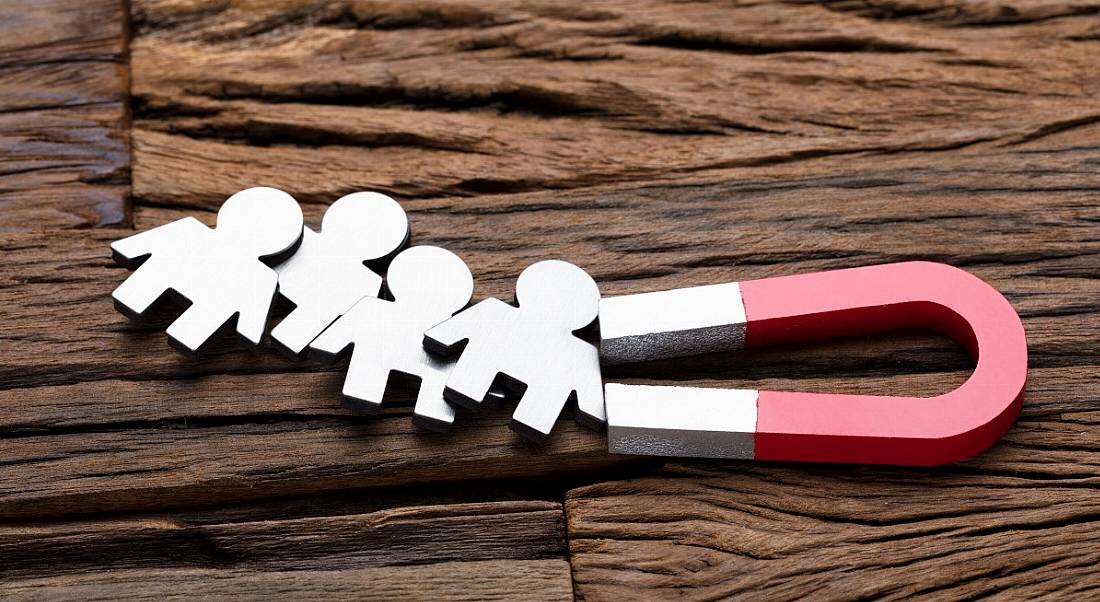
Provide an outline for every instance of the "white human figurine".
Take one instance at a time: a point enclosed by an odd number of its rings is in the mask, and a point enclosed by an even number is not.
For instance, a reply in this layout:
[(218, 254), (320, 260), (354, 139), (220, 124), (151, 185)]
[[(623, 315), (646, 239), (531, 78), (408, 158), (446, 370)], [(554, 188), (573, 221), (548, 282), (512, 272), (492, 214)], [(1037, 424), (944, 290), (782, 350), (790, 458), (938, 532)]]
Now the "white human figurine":
[(225, 201), (219, 210), (216, 229), (211, 229), (191, 216), (114, 242), (111, 246), (115, 260), (125, 267), (136, 270), (112, 294), (116, 306), (123, 314), (135, 319), (146, 317), (156, 302), (172, 291), (192, 304), (166, 329), (171, 345), (188, 356), (197, 356), (236, 316), (236, 330), (251, 346), (257, 346), (262, 339), (277, 286), (277, 274), (260, 259), (276, 257), (291, 250), (302, 235), (303, 215), (297, 202), (287, 193), (271, 188), (257, 187), (238, 192)]
[(343, 389), (344, 402), (353, 409), (370, 412), (379, 410), (391, 371), (420, 378), (413, 419), (418, 426), (436, 431), (447, 430), (454, 421), (454, 410), (443, 398), (443, 388), (454, 363), (424, 349), (421, 343), (425, 329), (450, 317), (469, 303), (473, 289), (473, 278), (465, 263), (451, 252), (432, 246), (416, 246), (404, 250), (393, 259), (385, 281), (394, 301), (365, 296), (310, 344), (310, 350), (322, 360), (333, 361), (352, 347), (351, 357)]
[(448, 379), (445, 394), (447, 401), (475, 409), (482, 404), (498, 374), (504, 387), (522, 395), (511, 421), (512, 429), (530, 439), (541, 441), (548, 436), (567, 401), (574, 397), (577, 402), (577, 422), (596, 428), (606, 421), (598, 351), (596, 346), (576, 336), (574, 332), (591, 325), (598, 315), (599, 291), (593, 279), (579, 267), (563, 261), (551, 260), (534, 263), (521, 273), (516, 286), (517, 307), (489, 298), (428, 330), (424, 342), (427, 347), (443, 354), (455, 353), (462, 342), (468, 341)]
[(378, 297), (383, 281), (382, 277), (366, 266), (365, 262), (383, 260), (390, 257), (408, 243), (409, 225), (405, 212), (398, 203), (386, 195), (370, 192), (360, 192), (344, 196), (332, 204), (325, 213), (320, 233), (304, 227), (301, 245), (292, 257), (275, 268), (279, 275), (279, 293), (295, 304), (296, 308), (271, 331), (275, 345), (294, 358), (300, 358), (310, 342), (335, 320), (363, 297)]

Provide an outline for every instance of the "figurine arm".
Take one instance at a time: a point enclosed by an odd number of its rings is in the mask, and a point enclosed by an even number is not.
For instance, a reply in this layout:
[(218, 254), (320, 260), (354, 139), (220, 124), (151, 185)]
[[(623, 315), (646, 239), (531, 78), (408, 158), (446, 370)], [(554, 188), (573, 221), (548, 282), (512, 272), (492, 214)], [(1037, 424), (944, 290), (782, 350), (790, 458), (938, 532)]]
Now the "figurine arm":
[(330, 325), (309, 344), (309, 349), (321, 360), (327, 363), (331, 363), (337, 359), (359, 338), (367, 340), (378, 338), (369, 336), (365, 337), (360, 336), (360, 332), (369, 328), (371, 323), (388, 319), (385, 310), (385, 306), (379, 304), (379, 299), (372, 297), (364, 297)]
[(111, 244), (112, 256), (117, 263), (132, 270), (142, 263), (145, 257), (166, 246), (175, 240), (185, 239), (194, 233), (208, 228), (198, 220), (193, 217), (188, 217), (144, 231), (116, 241)]
[(452, 355), (460, 343), (467, 340), (479, 330), (484, 330), (486, 325), (490, 324), (506, 310), (515, 308), (495, 298), (489, 298), (426, 330), (424, 337), (424, 346), (431, 351), (444, 355)]
[(606, 417), (603, 384), (600, 368), (598, 350), (592, 345), (588, 343), (581, 343), (584, 347), (584, 353), (578, 353), (577, 360), (578, 364), (574, 372), (577, 376), (575, 386), (577, 409), (577, 422), (590, 428), (600, 428), (606, 421)]

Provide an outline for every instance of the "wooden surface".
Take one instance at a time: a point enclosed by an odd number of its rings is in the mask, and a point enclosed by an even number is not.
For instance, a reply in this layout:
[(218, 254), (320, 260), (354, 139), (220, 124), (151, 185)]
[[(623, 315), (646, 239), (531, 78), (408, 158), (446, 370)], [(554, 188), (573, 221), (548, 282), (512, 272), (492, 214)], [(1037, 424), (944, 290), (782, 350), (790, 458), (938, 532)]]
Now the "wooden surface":
[(572, 587), (564, 548), (563, 515), (559, 502), (456, 503), (440, 506), (408, 506), (365, 513), (283, 518), (244, 522), (243, 515), (222, 516), (215, 512), (186, 515), (164, 515), (13, 527), (0, 534), (0, 546), (7, 560), (3, 572), (10, 584), (3, 590), (18, 597), (146, 598), (242, 595), (251, 599), (285, 595), (347, 598), (396, 596), (464, 600), (511, 597), (514, 592), (539, 591), (551, 599), (570, 599)]
[(125, 55), (128, 42), (126, 13), (121, 0), (4, 0), (0, 13), (0, 138), (0, 232), (68, 227), (116, 225), (126, 222), (130, 184), (129, 124), (127, 111), (129, 70)]
[[(1100, 3), (895, 1), (674, 3), (369, 2), (305, 0), (97, 0), (77, 3), (13, 2), (0, 13), (0, 183), (0, 594), (26, 599), (198, 596), (467, 599), (957, 598), (992, 594), (1011, 599), (1094, 597), (1100, 587), (1100, 342)], [(475, 297), (510, 296), (517, 273), (534, 260), (559, 256), (589, 269), (607, 295), (920, 258), (951, 262), (985, 278), (1005, 294), (1025, 319), (1031, 358), (1030, 380), (1021, 421), (998, 445), (973, 460), (935, 470), (680, 461), (609, 456), (604, 437), (562, 420), (545, 449), (523, 444), (506, 427), (507, 411), (461, 414), (452, 435), (425, 435), (412, 430), (410, 393), (399, 389), (380, 418), (355, 417), (338, 405), (341, 369), (290, 363), (272, 351), (252, 354), (228, 340), (199, 363), (178, 357), (157, 328), (132, 326), (111, 308), (109, 293), (127, 274), (111, 264), (107, 244), (129, 232), (192, 214), (209, 223), (225, 196), (250, 185), (278, 185), (302, 201), (311, 226), (338, 195), (360, 189), (384, 190), (404, 202), (417, 244), (441, 244), (465, 258), (477, 278)], [(964, 381), (969, 361), (951, 341), (921, 332), (618, 367), (604, 374), (611, 381), (936, 394)]]

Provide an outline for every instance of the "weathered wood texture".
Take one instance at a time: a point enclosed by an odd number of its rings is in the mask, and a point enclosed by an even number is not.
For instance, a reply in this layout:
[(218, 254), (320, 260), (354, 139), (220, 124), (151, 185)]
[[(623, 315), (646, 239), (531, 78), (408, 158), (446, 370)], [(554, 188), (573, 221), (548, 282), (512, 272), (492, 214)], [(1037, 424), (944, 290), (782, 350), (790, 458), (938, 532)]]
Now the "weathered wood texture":
[[(108, 294), (126, 275), (109, 261), (107, 245), (123, 228), (76, 232), (45, 202), (32, 231), (4, 233), (0, 285), (0, 542), (18, 558), (10, 592), (29, 597), (245, 593), (461, 595), (562, 594), (562, 549), (541, 547), (561, 510), (523, 499), (565, 500), (575, 592), (585, 599), (940, 595), (1067, 596), (1099, 587), (1096, 488), (1100, 480), (1100, 422), (1096, 411), (1100, 357), (1100, 4), (1057, 2), (581, 3), (132, 0), (133, 218), (140, 229), (192, 214), (209, 223), (222, 199), (243, 186), (280, 185), (303, 201), (311, 226), (338, 195), (363, 188), (387, 191), (404, 200), (417, 244), (442, 244), (467, 260), (478, 281), (475, 296), (510, 296), (516, 274), (534, 260), (555, 256), (579, 263), (613, 294), (920, 258), (946, 261), (971, 270), (1004, 292), (1026, 321), (1033, 366), (1023, 418), (1000, 444), (972, 461), (936, 470), (685, 462), (656, 471), (652, 461), (608, 456), (602, 436), (562, 421), (546, 449), (527, 447), (506, 430), (507, 411), (461, 414), (452, 435), (424, 435), (411, 429), (409, 394), (400, 391), (381, 418), (358, 418), (338, 408), (339, 372), (225, 344), (199, 363), (177, 357), (157, 328), (132, 326), (111, 309)], [(934, 394), (963, 382), (969, 362), (956, 346), (936, 335), (900, 334), (617, 368), (608, 380)], [(456, 530), (422, 566), (378, 565), (404, 548), (394, 538), (374, 552), (351, 545), (365, 525), (390, 524), (395, 511), (436, 534), (443, 523), (473, 521), (469, 535), (514, 524), (533, 541), (503, 536), (472, 549), (497, 551), (477, 557), (449, 556)], [(329, 511), (304, 513), (287, 505), (188, 510), (292, 496), (320, 506), (356, 487)], [(195, 542), (213, 542), (237, 555), (219, 564)], [(383, 488), (401, 510), (362, 506)], [(484, 575), (487, 590), (461, 587), (471, 575)], [(63, 553), (71, 540), (85, 556)], [(372, 580), (412, 587), (391, 591)]]
[(256, 599), (266, 596), (351, 597), (476, 600), (514, 598), (517, 591), (542, 591), (548, 599), (572, 599), (569, 563), (565, 560), (562, 505), (552, 502), (504, 502), (394, 508), (363, 514), (317, 516), (254, 522), (219, 520), (218, 513), (146, 516), (126, 519), (0, 527), (0, 552), (6, 561), (0, 571), (0, 595), (29, 599), (58, 597), (89, 599), (229, 596)]
[(5, 0), (0, 11), (0, 231), (121, 224), (126, 221), (130, 157), (127, 111), (129, 72), (125, 59), (128, 38), (124, 0)]
[(22, 580), (0, 588), (12, 600), (104, 600), (253, 600), (261, 602), (277, 600), (408, 600), (470, 602), (501, 600), (574, 600), (569, 574), (569, 563), (564, 560), (495, 560), (478, 562), (442, 562), (430, 565), (373, 569), (282, 571), (255, 571), (199, 569), (122, 571), (83, 574), (73, 577)]
[(526, 560), (562, 557), (564, 549), (562, 508), (557, 502), (520, 501), (389, 508), (364, 514), (314, 516), (252, 522), (218, 521), (216, 516), (145, 516), (138, 518), (6, 527), (0, 528), (0, 548), (7, 559), (1, 573), (7, 577), (23, 577), (50, 571), (54, 574), (79, 573), (94, 569), (196, 568), (230, 566), (236, 569), (267, 570), (364, 568), (438, 562), (514, 559)]
[(407, 600), (471, 602), (526, 599), (557, 601), (573, 599), (568, 561), (560, 560), (456, 562), (423, 565), (345, 570), (246, 571), (202, 569), (123, 571), (20, 581), (0, 588), (9, 600), (52, 600), (67, 599), (84, 601), (221, 599), (267, 601), (288, 599), (337, 600)]
[(657, 476), (590, 486), (570, 491), (566, 502), (576, 591), (583, 599), (623, 599), (640, 590), (661, 599), (748, 597), (763, 599), (849, 599), (921, 597), (959, 599), (997, 594), (1010, 599), (1093, 599), (1100, 588), (1098, 531), (1100, 467), (1097, 369), (1034, 370), (1025, 412), (1018, 425), (995, 447), (972, 461), (938, 469), (882, 469), (705, 463), (668, 465)]
[(291, 190), (306, 200), (329, 202), (339, 193), (364, 188), (390, 190), (407, 198), (571, 188), (607, 182), (680, 180), (744, 166), (790, 164), (812, 156), (933, 152), (979, 144), (1011, 145), (1100, 121), (1095, 68), (1096, 18), (1055, 18), (1097, 12), (1100, 4), (1018, 3), (1019, 8), (976, 3), (639, 3), (403, 2), (288, 0), (282, 2), (145, 0), (134, 3), (135, 197), (150, 203), (213, 207), (230, 191), (262, 181)]

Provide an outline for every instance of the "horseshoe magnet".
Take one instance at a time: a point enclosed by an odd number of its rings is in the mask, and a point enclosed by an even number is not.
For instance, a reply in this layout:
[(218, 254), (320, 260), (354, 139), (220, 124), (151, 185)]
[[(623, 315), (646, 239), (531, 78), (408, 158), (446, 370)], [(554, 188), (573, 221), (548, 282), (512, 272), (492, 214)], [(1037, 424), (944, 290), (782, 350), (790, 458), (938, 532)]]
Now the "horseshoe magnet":
[(940, 263), (907, 262), (605, 298), (600, 302), (601, 362), (619, 364), (700, 353), (913, 327), (937, 329), (965, 346), (977, 363), (971, 377), (955, 391), (928, 398), (616, 384), (606, 383), (605, 394), (610, 452), (617, 453), (790, 461), (914, 465), (936, 465), (959, 461), (985, 450), (1010, 428), (1020, 411), (1027, 375), (1027, 345), (1019, 315), (999, 292), (969, 272)]

